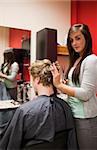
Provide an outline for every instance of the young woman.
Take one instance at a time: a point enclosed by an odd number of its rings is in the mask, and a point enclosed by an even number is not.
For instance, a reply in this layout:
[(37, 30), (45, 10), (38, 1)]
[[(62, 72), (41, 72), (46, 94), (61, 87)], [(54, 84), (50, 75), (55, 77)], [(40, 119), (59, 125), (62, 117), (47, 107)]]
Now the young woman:
[(16, 100), (17, 100), (17, 81), (16, 77), (18, 73), (19, 69), (19, 66), (17, 62), (15, 62), (14, 54), (12, 50), (13, 49), (7, 49), (9, 50), (5, 50), (4, 53), (4, 62), (1, 67), (0, 78), (3, 78), (4, 80), (4, 82), (9, 93), (11, 97), (11, 99)]
[(67, 43), (68, 48), (69, 52), (70, 61), (69, 68), (66, 75), (68, 82), (65, 84), (60, 80), (61, 76), (54, 63), (53, 64), (51, 68), (52, 70), (53, 78), (53, 82), (56, 87), (57, 88), (62, 92), (67, 94), (68, 98), (67, 99), (68, 103), (71, 107), (75, 120), (77, 135), (80, 150), (96, 150), (97, 148), (97, 99), (96, 95), (97, 91), (97, 56), (94, 54), (92, 54), (92, 40), (90, 32), (88, 26), (84, 24), (74, 24), (70, 29), (68, 34)]

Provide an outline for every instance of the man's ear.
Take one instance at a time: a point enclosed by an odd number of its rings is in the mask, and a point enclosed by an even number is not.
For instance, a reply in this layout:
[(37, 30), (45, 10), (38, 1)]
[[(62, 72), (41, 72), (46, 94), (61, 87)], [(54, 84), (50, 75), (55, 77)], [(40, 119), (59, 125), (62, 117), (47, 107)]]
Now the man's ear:
[(38, 85), (40, 82), (40, 77), (37, 77), (35, 80), (35, 81)]

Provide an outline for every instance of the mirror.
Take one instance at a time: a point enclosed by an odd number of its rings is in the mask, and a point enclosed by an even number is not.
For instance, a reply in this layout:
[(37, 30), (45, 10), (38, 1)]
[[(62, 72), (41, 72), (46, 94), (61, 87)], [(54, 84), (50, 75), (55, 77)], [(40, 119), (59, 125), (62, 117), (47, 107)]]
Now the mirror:
[(8, 48), (9, 47), (11, 47), (13, 50), (15, 54), (17, 62), (19, 63), (19, 67), (20, 67), (19, 73), (17, 77), (17, 81), (18, 80), (30, 81), (30, 77), (29, 75), (28, 68), (30, 64), (30, 53), (31, 45), (30, 47), (31, 43), (30, 45), (31, 37), (31, 31), (29, 30), (27, 30), (15, 28), (0, 26), (0, 56), (1, 54), (0, 62), (0, 66), (3, 62), (3, 54), (4, 50)]
[(31, 43), (31, 32), (30, 30), (26, 30), (17, 28), (6, 27), (4, 26), (0, 26), (0, 67), (1, 65), (2, 64), (4, 60), (2, 59), (4, 59), (3, 54), (5, 49), (9, 49), (11, 48), (14, 52), (17, 63), (18, 61), (19, 67), (19, 71), (17, 77), (18, 87), (17, 85), (18, 92), (17, 97), (17, 101), (24, 102), (26, 98), (27, 100), (28, 98), (28, 92), (27, 94), (29, 87), (30, 89), (30, 77), (28, 67), (29, 69), (30, 63), (30, 59)]

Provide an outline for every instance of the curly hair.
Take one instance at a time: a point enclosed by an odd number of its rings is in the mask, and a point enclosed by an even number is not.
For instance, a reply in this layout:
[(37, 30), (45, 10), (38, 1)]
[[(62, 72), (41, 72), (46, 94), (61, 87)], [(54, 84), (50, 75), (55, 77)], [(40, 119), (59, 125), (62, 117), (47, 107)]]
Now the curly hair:
[(51, 63), (51, 61), (47, 59), (43, 59), (45, 60), (36, 60), (36, 61), (32, 63), (30, 70), (30, 72), (34, 80), (36, 77), (40, 77), (40, 82), (41, 84), (42, 82), (43, 86), (48, 86), (52, 84), (53, 83), (53, 79), (52, 74), (50, 69)]
[[(42, 83), (44, 87), (45, 86), (50, 86), (52, 84), (53, 86), (53, 77), (51, 71), (51, 65), (52, 65), (51, 61), (47, 59), (42, 59), (44, 60), (36, 60), (36, 61), (32, 63), (31, 67), (29, 69), (31, 76), (32, 74), (33, 80), (38, 77), (40, 77), (40, 83)], [(59, 67), (57, 63), (56, 64), (57, 69), (59, 69)]]

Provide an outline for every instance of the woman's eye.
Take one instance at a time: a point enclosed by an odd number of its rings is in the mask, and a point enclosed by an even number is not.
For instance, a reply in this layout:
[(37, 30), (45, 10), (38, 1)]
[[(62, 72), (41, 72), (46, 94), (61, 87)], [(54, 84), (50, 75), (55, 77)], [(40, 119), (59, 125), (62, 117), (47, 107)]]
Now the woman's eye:
[(76, 40), (80, 40), (80, 37), (77, 37)]
[(75, 39), (70, 39), (70, 42), (73, 43), (74, 41), (78, 41), (82, 38), (78, 37), (73, 38)]

